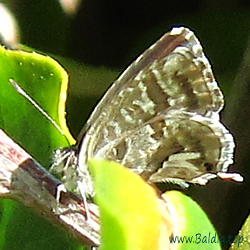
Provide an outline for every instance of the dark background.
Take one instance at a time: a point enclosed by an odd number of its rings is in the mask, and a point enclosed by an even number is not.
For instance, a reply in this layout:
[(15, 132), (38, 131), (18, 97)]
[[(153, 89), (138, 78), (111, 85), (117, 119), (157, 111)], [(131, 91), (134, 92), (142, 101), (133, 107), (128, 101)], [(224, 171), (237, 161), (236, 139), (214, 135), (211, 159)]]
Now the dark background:
[[(211, 62), (216, 77), (225, 95), (226, 101), (226, 107), (222, 114), (223, 120), (235, 136), (237, 145), (236, 152), (236, 164), (232, 167), (232, 171), (240, 171), (245, 177), (245, 184), (240, 184), (218, 181), (213, 181), (206, 187), (193, 186), (184, 192), (193, 197), (204, 209), (221, 235), (225, 236), (237, 234), (249, 212), (249, 165), (248, 161), (249, 139), (249, 107), (248, 92), (249, 86), (248, 67), (247, 54), (247, 42), (250, 32), (250, 2), (233, 0), (227, 1), (176, 1), (156, 0), (152, 1), (132, 0), (123, 1), (109, 0), (84, 0), (75, 16), (69, 17), (64, 13), (56, 0), (42, 0), (38, 1), (26, 0), (6, 1), (18, 20), (21, 33), (21, 39), (22, 43), (41, 51), (55, 55), (63, 64), (71, 75), (68, 105), (67, 103), (68, 121), (72, 133), (76, 136), (96, 103), (106, 89), (115, 78), (118, 72), (122, 72), (134, 59), (163, 34), (174, 26), (181, 25), (188, 27), (194, 31), (199, 38)], [(93, 91), (87, 91), (92, 83), (86, 82), (83, 76), (88, 75), (94, 68), (110, 73), (104, 80), (98, 78), (99, 85)], [(60, 57), (71, 59), (77, 62), (76, 64)], [(223, 245), (226, 249), (228, 244)], [(85, 67), (79, 64), (84, 63)]]

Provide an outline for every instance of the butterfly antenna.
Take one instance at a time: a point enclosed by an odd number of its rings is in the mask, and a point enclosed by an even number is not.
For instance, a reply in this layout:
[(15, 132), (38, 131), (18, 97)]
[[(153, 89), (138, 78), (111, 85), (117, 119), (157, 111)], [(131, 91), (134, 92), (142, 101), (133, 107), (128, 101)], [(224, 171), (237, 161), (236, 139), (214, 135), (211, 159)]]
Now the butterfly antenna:
[(9, 81), (13, 87), (14, 87), (16, 91), (28, 100), (43, 116), (45, 116), (48, 121), (63, 135), (64, 135), (64, 133), (60, 127), (45, 111), (29, 96), (13, 79), (9, 79)]

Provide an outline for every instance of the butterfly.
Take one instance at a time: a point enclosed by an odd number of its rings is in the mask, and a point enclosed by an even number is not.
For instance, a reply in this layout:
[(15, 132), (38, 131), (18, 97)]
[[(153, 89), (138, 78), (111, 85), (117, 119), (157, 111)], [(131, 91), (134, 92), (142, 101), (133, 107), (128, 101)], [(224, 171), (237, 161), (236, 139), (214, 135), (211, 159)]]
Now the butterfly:
[(112, 85), (98, 104), (80, 133), (78, 143), (75, 148), (68, 149), (63, 153), (71, 159), (64, 176), (66, 183), (72, 181), (80, 186), (83, 194), (87, 196), (94, 196), (92, 179), (87, 166), (88, 159), (96, 157), (102, 158), (120, 163), (139, 175), (150, 183), (172, 182), (187, 188), (189, 182), (204, 185), (210, 180), (217, 177), (239, 181), (243, 180), (239, 173), (227, 173), (229, 165), (233, 163), (233, 155), (235, 146), (233, 136), (220, 121), (219, 114), (224, 105), (224, 99), (221, 91), (213, 75), (209, 61), (204, 54), (200, 43), (192, 31), (184, 27), (176, 27), (164, 35), (133, 62)]

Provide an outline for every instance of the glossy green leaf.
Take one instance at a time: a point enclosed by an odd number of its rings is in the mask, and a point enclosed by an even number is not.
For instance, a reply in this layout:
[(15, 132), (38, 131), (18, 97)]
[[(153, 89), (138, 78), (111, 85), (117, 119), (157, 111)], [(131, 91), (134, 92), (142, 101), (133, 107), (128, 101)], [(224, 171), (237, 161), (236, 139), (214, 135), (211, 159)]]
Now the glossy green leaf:
[[(75, 142), (71, 136), (67, 128), (64, 116), (64, 109), (66, 97), (68, 78), (67, 74), (59, 64), (49, 57), (33, 53), (18, 51), (11, 51), (0, 47), (0, 120), (0, 128), (2, 129), (45, 167), (49, 167), (53, 150), (60, 147), (68, 146)], [(0, 242), (0, 249), (81, 249), (83, 248), (48, 222), (20, 204), (7, 200), (1, 200), (0, 208), (1, 206), (0, 229), (1, 233)], [(8, 81), (12, 79), (20, 85), (27, 93), (32, 98), (59, 124), (63, 131), (62, 135), (35, 107), (16, 91)]]
[[(66, 72), (55, 61), (48, 57), (40, 55), (36, 53), (30, 53), (19, 51), (10, 51), (0, 47), (0, 74), (1, 88), (0, 97), (1, 101), (0, 106), (0, 125), (2, 129), (12, 137), (37, 159), (47, 159), (41, 164), (48, 166), (52, 151), (56, 148), (71, 145), (75, 141), (71, 136), (66, 126), (64, 115), (64, 110), (66, 95), (68, 77)], [(28, 95), (36, 101), (52, 118), (57, 123), (61, 126), (64, 132), (64, 136), (58, 131), (55, 128), (37, 109), (15, 90), (9, 82), (11, 78), (20, 85)]]

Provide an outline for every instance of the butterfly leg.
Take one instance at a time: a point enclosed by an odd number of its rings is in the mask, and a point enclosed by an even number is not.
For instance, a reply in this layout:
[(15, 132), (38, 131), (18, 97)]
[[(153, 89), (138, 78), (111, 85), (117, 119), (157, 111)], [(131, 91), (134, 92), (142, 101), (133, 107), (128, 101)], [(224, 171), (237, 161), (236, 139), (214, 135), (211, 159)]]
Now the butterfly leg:
[(61, 183), (57, 186), (56, 191), (56, 204), (55, 209), (54, 209), (56, 214), (60, 214), (61, 212), (60, 213), (59, 208), (60, 200), (62, 192), (66, 193), (67, 191), (67, 190), (64, 184)]
[(82, 198), (84, 207), (86, 212), (86, 221), (90, 221), (91, 219), (89, 210), (87, 201), (85, 189), (82, 181), (78, 180), (80, 181), (77, 181), (77, 185)]

